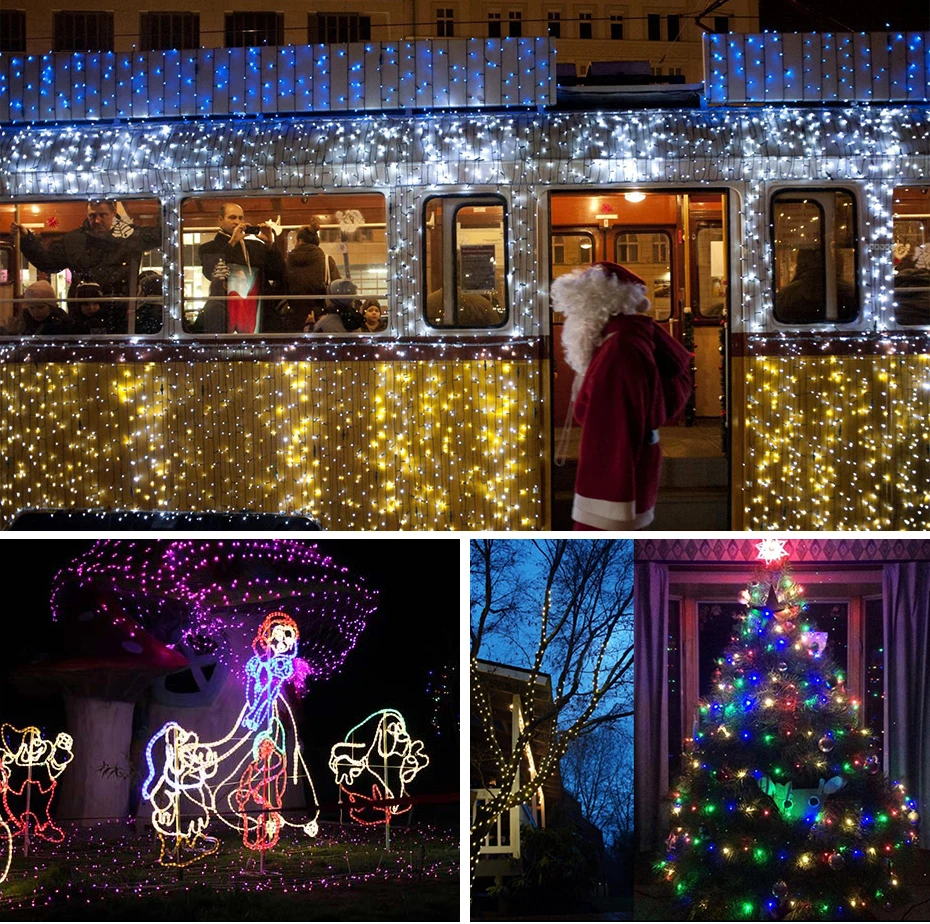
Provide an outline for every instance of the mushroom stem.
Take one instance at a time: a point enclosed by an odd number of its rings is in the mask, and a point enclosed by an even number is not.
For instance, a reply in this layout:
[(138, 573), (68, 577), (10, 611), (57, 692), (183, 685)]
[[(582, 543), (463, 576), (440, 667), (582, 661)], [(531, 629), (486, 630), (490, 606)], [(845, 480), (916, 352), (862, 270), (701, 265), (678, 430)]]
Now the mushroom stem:
[(86, 826), (106, 821), (124, 822), (129, 812), (130, 775), (129, 754), (132, 736), (133, 702), (104, 700), (65, 694), (67, 727), (74, 740), (72, 763), (59, 780), (60, 796), (56, 814), (62, 820), (76, 821)]

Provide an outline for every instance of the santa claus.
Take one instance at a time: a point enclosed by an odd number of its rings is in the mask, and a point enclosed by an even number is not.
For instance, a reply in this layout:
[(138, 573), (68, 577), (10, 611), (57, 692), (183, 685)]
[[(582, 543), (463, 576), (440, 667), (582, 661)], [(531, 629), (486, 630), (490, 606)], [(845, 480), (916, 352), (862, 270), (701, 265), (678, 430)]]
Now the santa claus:
[(661, 464), (658, 429), (683, 410), (692, 392), (691, 355), (646, 314), (650, 306), (645, 281), (621, 265), (602, 261), (557, 279), (552, 285), (552, 308), (566, 315), (562, 338), (567, 362), (577, 374), (573, 390), (575, 419), (582, 429), (572, 517), (577, 530), (631, 530), (644, 528), (653, 521)]

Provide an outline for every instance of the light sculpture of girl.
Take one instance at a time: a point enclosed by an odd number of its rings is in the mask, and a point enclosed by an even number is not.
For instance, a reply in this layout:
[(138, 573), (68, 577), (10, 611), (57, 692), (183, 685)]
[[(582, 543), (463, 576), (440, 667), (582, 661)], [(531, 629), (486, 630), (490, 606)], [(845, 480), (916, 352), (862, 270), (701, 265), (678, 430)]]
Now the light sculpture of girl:
[[(245, 702), (231, 731), (219, 741), (203, 743), (175, 722), (166, 723), (147, 746), (149, 774), (143, 787), (143, 797), (153, 804), (153, 824), (162, 842), (161, 864), (180, 867), (216, 851), (219, 842), (205, 834), (212, 817), (241, 833), (245, 847), (261, 852), (263, 871), (265, 851), (277, 845), (283, 827), (296, 827), (312, 837), (317, 834), (319, 809), (310, 821), (298, 824), (286, 821), (281, 811), (290, 765), (292, 780), (296, 785), (301, 768), (306, 776), (316, 804), (316, 792), (300, 750), (295, 718), (282, 692), (283, 683), (298, 676), (297, 648), (300, 634), (296, 622), (280, 610), (266, 615), (252, 642), (253, 655), (246, 664)], [(227, 790), (228, 809), (239, 821), (232, 823), (216, 809), (217, 794)], [(160, 739), (165, 739), (164, 760), (153, 759), (153, 748)], [(294, 742), (293, 753), (288, 761), (286, 722)], [(233, 769), (221, 779), (214, 779), (229, 759)], [(193, 820), (182, 821), (182, 807), (189, 813), (193, 805)]]

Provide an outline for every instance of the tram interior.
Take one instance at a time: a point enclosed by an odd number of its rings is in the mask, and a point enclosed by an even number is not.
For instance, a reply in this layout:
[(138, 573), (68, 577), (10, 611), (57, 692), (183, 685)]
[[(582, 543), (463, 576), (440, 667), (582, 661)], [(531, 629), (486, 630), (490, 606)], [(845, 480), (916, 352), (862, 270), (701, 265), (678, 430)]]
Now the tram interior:
[[(603, 260), (621, 263), (647, 283), (652, 318), (695, 354), (695, 392), (693, 404), (679, 420), (670, 421), (661, 434), (665, 461), (661, 499), (667, 509), (657, 511), (657, 529), (665, 516), (683, 529), (677, 507), (694, 511), (704, 527), (728, 528), (727, 500), (728, 490), (722, 350), (726, 335), (728, 275), (726, 193), (708, 191), (656, 192), (612, 191), (597, 194), (568, 192), (552, 194), (550, 204), (551, 279)], [(565, 461), (554, 473), (553, 521), (560, 526), (568, 526), (566, 501), (570, 496), (581, 431), (569, 417), (573, 371), (565, 364), (561, 344), (562, 316), (552, 312), (553, 350), (554, 441)]]

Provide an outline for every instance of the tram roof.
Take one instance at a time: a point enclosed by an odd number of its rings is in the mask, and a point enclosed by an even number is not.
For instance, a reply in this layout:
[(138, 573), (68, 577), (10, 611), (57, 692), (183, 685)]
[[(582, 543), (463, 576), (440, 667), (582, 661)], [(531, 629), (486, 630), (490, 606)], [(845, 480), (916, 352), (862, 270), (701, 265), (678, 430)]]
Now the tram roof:
[(367, 113), (586, 108), (632, 109), (642, 107), (763, 105), (926, 104), (930, 97), (930, 32), (731, 34), (704, 36), (704, 85), (654, 84), (644, 87), (584, 78), (570, 86), (558, 82), (555, 46), (549, 38), (462, 39), (423, 39), (389, 42), (113, 53), (0, 54), (0, 125), (277, 117)]

